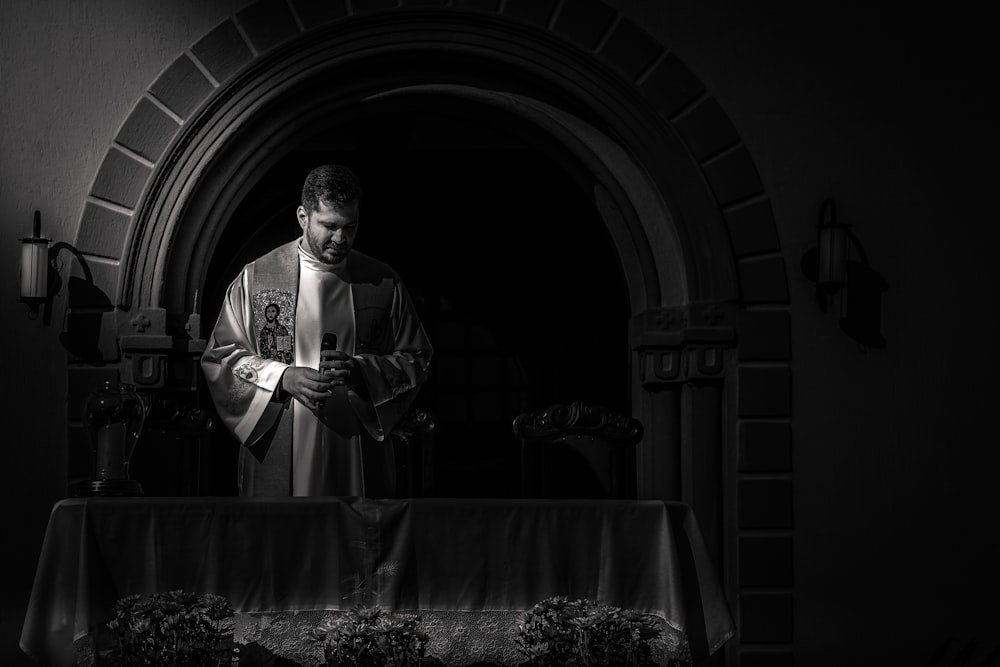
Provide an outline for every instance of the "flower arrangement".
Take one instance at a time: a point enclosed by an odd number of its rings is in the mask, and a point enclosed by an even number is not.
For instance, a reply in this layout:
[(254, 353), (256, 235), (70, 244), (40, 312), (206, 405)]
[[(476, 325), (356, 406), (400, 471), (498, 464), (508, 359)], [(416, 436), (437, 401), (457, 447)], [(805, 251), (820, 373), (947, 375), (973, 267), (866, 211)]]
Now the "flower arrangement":
[(146, 596), (134, 595), (126, 596), (117, 601), (112, 610), (112, 619), (107, 625), (113, 636), (113, 647), (103, 654), (111, 665), (143, 666), (214, 667), (232, 664), (232, 626), (224, 624), (224, 620), (233, 616), (234, 612), (225, 597), (209, 594), (202, 595), (175, 590)]
[(379, 605), (367, 607), (359, 604), (341, 616), (326, 619), (307, 633), (307, 639), (322, 648), (327, 667), (397, 667), (434, 664), (441, 664), (436, 659), (425, 656), (425, 652), (428, 636), (419, 627), (421, 617), (414, 615), (387, 615)]
[(518, 622), (516, 639), (519, 651), (528, 659), (524, 664), (534, 666), (577, 665), (603, 665), (644, 666), (654, 664), (650, 642), (660, 634), (653, 617), (587, 600), (571, 600), (561, 595), (544, 599), (522, 614)]

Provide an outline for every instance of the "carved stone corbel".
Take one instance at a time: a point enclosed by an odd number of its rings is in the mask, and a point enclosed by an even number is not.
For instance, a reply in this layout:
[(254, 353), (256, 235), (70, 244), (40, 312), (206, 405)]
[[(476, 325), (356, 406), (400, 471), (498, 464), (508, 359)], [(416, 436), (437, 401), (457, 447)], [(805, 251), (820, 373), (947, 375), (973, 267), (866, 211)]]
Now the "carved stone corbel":
[(133, 384), (138, 390), (164, 388), (167, 371), (167, 358), (173, 348), (173, 339), (166, 331), (166, 311), (161, 308), (150, 308), (120, 313), (118, 318), (119, 346), (121, 351), (120, 374), (122, 382)]
[(726, 369), (725, 364), (726, 351), (735, 344), (735, 307), (722, 304), (695, 304), (679, 308), (663, 308), (647, 309), (630, 321), (630, 337), (632, 348), (639, 354), (640, 384), (645, 390), (654, 391), (691, 382), (721, 380)]
[(118, 314), (118, 343), (121, 355), (120, 368), (121, 381), (135, 385), (139, 390), (184, 389), (193, 390), (197, 384), (198, 360), (206, 342), (200, 338), (200, 318), (197, 314), (187, 316), (182, 333), (176, 321), (170, 319), (164, 308), (144, 308)]

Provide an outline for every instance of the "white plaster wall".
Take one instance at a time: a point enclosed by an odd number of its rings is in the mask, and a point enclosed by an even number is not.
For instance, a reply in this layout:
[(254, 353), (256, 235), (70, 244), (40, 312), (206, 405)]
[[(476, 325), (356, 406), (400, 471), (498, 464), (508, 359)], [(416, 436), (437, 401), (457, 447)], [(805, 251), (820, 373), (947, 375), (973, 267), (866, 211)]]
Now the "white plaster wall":
[(135, 103), (157, 76), (178, 56), (223, 19), (247, 4), (244, 0), (191, 0), (163, 2), (120, 0), (3, 0), (0, 4), (0, 265), (0, 301), (4, 306), (6, 325), (0, 328), (0, 349), (6, 350), (3, 397), (13, 425), (0, 443), (3, 450), (3, 500), (9, 511), (0, 551), (7, 572), (0, 579), (0, 665), (28, 664), (17, 644), (46, 521), (52, 504), (66, 495), (65, 397), (66, 391), (65, 353), (59, 343), (61, 309), (56, 312), (51, 327), (27, 318), (27, 308), (18, 302), (19, 237), (30, 235), (34, 209), (40, 210), (43, 233), (52, 239), (73, 242), (87, 195), (105, 152)]

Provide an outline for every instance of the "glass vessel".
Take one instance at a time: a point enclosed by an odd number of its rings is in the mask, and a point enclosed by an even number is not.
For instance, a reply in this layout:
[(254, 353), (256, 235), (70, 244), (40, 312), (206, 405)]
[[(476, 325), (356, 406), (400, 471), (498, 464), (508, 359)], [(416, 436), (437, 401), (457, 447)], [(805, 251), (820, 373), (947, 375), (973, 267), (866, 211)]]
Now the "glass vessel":
[(145, 420), (147, 410), (144, 402), (131, 384), (106, 381), (96, 386), (90, 393), (84, 409), (84, 420), (94, 464), (94, 478), (76, 485), (75, 495), (143, 495), (141, 484), (129, 477), (129, 465)]

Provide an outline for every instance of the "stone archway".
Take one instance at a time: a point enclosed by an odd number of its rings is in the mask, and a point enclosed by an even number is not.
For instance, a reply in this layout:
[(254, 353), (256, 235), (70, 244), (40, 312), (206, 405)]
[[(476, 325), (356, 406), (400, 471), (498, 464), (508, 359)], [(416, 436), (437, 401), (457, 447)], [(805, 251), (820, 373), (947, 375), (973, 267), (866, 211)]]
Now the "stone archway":
[[(627, 18), (598, 3), (461, 2), (420, 8), (360, 0), (348, 4), (259, 1), (218, 26), (172, 64), (136, 105), (98, 171), (75, 244), (86, 255), (121, 260), (100, 264), (95, 280), (118, 299), (117, 323), (103, 331), (106, 360), (119, 362), (117, 373), (151, 391), (192, 383), (202, 327), (197, 305), (199, 281), (227, 213), (282, 145), (321, 114), (359, 107), (378, 96), (421, 94), (468, 96), (536, 127), (540, 140), (556, 144), (586, 178), (622, 258), (630, 293), (633, 411), (648, 427), (638, 478), (640, 496), (685, 500), (694, 506), (726, 578), (727, 589), (741, 617), (763, 611), (780, 620), (744, 640), (790, 645), (791, 572), (767, 566), (791, 552), (789, 311), (785, 274), (771, 209), (750, 157), (724, 112), (680, 61)], [(70, 367), (71, 381), (82, 383), (109, 370), (82, 363)], [(309, 86), (323, 93), (295, 97)], [(747, 586), (768, 586), (759, 594)]]

